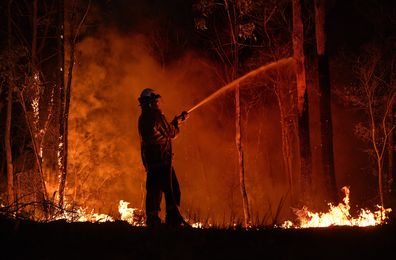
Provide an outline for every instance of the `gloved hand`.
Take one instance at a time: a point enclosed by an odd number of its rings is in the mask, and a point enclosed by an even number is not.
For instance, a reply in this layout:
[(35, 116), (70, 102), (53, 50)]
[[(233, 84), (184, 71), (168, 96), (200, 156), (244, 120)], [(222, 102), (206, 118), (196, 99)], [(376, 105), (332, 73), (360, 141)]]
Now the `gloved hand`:
[(175, 117), (172, 121), (173, 124), (178, 125), (183, 122), (187, 119), (189, 114), (188, 113), (187, 111), (183, 111), (180, 115), (176, 116)]
[(187, 111), (183, 111), (178, 117), (177, 115), (178, 120), (181, 122), (185, 121), (189, 116), (189, 113)]

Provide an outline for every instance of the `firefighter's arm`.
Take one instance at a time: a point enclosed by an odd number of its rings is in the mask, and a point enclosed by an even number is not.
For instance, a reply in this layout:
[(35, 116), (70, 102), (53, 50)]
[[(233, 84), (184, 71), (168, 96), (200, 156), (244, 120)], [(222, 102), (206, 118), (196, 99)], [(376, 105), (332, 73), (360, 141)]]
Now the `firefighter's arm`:
[(175, 118), (171, 121), (170, 125), (172, 125), (176, 130), (177, 128), (177, 132), (179, 132), (179, 127), (188, 117), (188, 113), (187, 111), (183, 111), (180, 115), (173, 117)]
[(168, 138), (175, 138), (179, 132), (179, 128), (178, 124), (173, 121), (170, 123), (168, 123), (168, 122), (163, 114), (161, 114), (157, 124), (157, 130), (164, 136)]

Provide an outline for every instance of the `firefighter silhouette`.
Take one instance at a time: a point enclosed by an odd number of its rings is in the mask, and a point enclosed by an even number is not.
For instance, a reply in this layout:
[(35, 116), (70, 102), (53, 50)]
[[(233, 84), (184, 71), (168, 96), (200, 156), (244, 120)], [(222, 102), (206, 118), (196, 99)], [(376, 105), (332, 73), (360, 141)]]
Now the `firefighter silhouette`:
[(166, 214), (165, 224), (172, 226), (183, 226), (188, 225), (181, 215), (179, 210), (181, 195), (179, 184), (172, 163), (172, 140), (178, 135), (180, 123), (185, 120), (188, 114), (187, 112), (183, 112), (180, 116), (177, 116), (169, 123), (157, 104), (160, 97), (153, 89), (147, 88), (142, 91), (138, 100), (141, 108), (141, 114), (138, 121), (138, 127), (141, 144), (141, 153), (142, 161), (147, 173), (146, 180), (146, 222), (147, 226), (156, 226), (162, 223), (159, 215), (162, 194), (165, 194)]

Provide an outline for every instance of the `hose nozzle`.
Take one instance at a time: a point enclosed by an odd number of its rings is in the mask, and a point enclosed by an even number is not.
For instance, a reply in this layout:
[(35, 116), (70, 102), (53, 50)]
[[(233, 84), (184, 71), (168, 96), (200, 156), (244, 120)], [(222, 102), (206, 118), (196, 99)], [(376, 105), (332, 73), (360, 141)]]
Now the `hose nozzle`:
[(184, 111), (178, 116), (176, 116), (177, 120), (180, 121), (184, 121), (188, 118), (188, 114), (190, 114), (186, 111)]

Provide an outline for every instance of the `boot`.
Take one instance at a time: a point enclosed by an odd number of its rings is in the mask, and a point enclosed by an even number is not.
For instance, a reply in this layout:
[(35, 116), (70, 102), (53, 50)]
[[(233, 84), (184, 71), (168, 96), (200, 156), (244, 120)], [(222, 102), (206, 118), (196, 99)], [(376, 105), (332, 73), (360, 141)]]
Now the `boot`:
[(167, 212), (165, 221), (168, 226), (173, 227), (188, 227), (190, 226), (183, 218), (178, 210), (177, 209), (175, 210), (171, 210)]
[(158, 214), (148, 214), (146, 218), (146, 225), (149, 227), (156, 227), (160, 226), (161, 222), (161, 220), (158, 216)]

